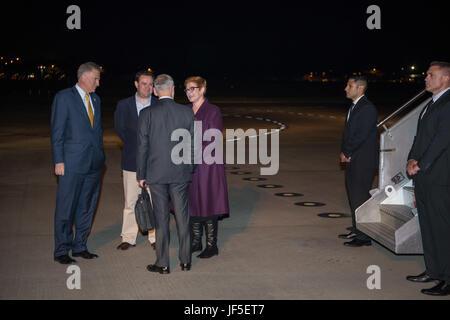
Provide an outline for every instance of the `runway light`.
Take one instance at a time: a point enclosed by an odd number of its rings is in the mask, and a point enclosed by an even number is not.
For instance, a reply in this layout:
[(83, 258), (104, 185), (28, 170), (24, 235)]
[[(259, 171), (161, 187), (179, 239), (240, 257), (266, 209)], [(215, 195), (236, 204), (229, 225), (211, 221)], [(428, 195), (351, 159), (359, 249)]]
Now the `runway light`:
[(282, 197), (297, 197), (304, 196), (303, 194), (297, 193), (277, 193), (274, 195)]
[(236, 175), (246, 175), (251, 174), (251, 172), (241, 171), (238, 171), (234, 172), (230, 172), (231, 174)]
[(325, 206), (325, 204), (324, 203), (316, 202), (298, 202), (294, 204), (298, 206), (308, 207), (312, 207)]
[(282, 185), (268, 184), (264, 184), (262, 185), (258, 185), (258, 187), (263, 188), (280, 188), (284, 187)]
[(338, 213), (335, 212), (331, 213), (322, 213), (318, 214), (319, 217), (326, 218), (341, 218), (350, 217), (350, 215), (342, 213)]
[(250, 178), (245, 178), (242, 180), (249, 181), (263, 181), (267, 180), (266, 178), (252, 177)]

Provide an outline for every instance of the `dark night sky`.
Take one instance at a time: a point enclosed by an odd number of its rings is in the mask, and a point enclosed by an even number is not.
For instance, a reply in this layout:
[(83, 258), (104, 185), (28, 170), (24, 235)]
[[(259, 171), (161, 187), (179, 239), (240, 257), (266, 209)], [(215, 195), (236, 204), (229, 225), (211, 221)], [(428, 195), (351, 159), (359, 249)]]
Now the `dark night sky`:
[[(183, 75), (196, 74), (211, 76), (258, 74), (295, 75), (310, 71), (330, 70), (345, 71), (375, 67), (391, 71), (413, 63), (424, 69), (433, 60), (450, 60), (449, 38), (450, 24), (444, 1), (421, 1), (421, 3), (407, 1), (311, 1), (294, 5), (290, 2), (279, 2), (211, 1), (207, 4), (195, 1), (183, 2), (161, 1), (162, 6), (155, 1), (74, 1), (51, 2), (39, 1), (31, 3), (18, 1), (1, 5), (1, 54), (7, 56), (19, 56), (30, 62), (52, 62), (68, 65), (74, 65), (91, 60), (117, 72), (133, 72), (141, 66), (150, 66), (158, 72), (176, 72)], [(81, 30), (67, 30), (66, 25), (66, 7), (74, 3), (81, 7)], [(366, 26), (367, 15), (366, 10), (372, 3), (381, 7), (381, 30), (369, 30)]]

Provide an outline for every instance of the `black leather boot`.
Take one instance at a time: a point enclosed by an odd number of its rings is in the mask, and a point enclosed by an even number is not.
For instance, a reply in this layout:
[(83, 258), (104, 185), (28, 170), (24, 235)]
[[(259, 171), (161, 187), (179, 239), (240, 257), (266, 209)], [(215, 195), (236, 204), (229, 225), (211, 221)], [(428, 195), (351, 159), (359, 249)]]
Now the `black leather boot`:
[(218, 227), (218, 222), (215, 218), (215, 220), (210, 220), (205, 222), (206, 242), (207, 245), (205, 249), (198, 257), (201, 258), (209, 258), (215, 255), (218, 255), (217, 239)]
[(191, 253), (199, 251), (202, 251), (202, 244), (203, 226), (202, 222), (191, 222)]

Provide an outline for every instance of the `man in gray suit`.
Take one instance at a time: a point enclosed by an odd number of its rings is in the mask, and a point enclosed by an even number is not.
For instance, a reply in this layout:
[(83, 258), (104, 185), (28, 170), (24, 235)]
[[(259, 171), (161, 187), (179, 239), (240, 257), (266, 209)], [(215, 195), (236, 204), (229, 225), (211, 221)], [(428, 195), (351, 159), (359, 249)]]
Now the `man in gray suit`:
[(137, 178), (142, 188), (147, 183), (152, 191), (152, 199), (156, 220), (156, 251), (157, 259), (155, 263), (147, 266), (147, 271), (165, 274), (170, 273), (169, 262), (169, 245), (170, 241), (169, 218), (169, 197), (173, 204), (177, 227), (179, 242), (179, 257), (181, 270), (188, 271), (191, 267), (191, 259), (189, 217), (189, 184), (194, 167), (193, 154), (193, 148), (189, 147), (189, 161), (177, 164), (172, 161), (172, 151), (180, 142), (172, 141), (171, 137), (175, 130), (184, 130), (190, 134), (190, 141), (193, 146), (194, 124), (194, 115), (192, 109), (174, 102), (174, 81), (169, 75), (161, 74), (154, 80), (154, 93), (160, 98), (151, 108), (147, 108), (141, 111), (138, 122), (137, 167)]

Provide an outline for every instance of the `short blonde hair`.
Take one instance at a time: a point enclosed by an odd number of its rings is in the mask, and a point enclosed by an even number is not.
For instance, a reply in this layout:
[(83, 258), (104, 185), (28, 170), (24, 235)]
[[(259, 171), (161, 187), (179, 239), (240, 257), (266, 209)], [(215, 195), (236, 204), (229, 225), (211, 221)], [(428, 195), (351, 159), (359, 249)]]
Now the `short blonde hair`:
[(184, 83), (184, 84), (186, 88), (187, 84), (191, 82), (196, 84), (199, 88), (204, 88), (206, 94), (207, 82), (207, 81), (203, 78), (199, 76), (191, 76), (186, 79)]

